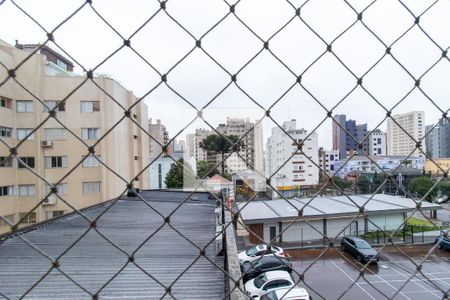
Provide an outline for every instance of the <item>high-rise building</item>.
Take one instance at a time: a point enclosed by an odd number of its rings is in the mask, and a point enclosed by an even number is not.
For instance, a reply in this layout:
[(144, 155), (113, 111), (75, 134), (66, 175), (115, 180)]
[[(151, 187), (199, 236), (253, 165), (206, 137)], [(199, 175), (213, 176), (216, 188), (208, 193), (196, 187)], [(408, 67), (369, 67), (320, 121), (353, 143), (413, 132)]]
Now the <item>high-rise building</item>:
[[(145, 104), (134, 105), (138, 100), (132, 93), (110, 78), (93, 76), (94, 84), (84, 76), (78, 76), (71, 71), (70, 62), (47, 46), (45, 55), (37, 53), (28, 58), (16, 71), (16, 79), (29, 90), (22, 89), (13, 79), (0, 86), (0, 188), (0, 215), (13, 223), (20, 222), (19, 227), (38, 222), (71, 212), (74, 208), (79, 209), (118, 197), (125, 191), (126, 184), (121, 178), (130, 181), (134, 180), (134, 186), (141, 189), (148, 188), (148, 176), (146, 172), (136, 177), (149, 163), (148, 138), (130, 118), (144, 128), (148, 126), (148, 110)], [(39, 45), (22, 45), (16, 48), (0, 40), (0, 55), (4, 64), (12, 67), (25, 60)], [(110, 97), (126, 108), (133, 106), (128, 117), (115, 126), (125, 113)], [(10, 228), (4, 220), (0, 220), (0, 232), (6, 232)], [(7, 78), (5, 67), (0, 69), (0, 77)], [(36, 174), (55, 185), (55, 190)], [(16, 149), (11, 157), (10, 147)], [(108, 132), (114, 126), (113, 130)]]
[(426, 132), (429, 134), (425, 137), (426, 141), (426, 146), (427, 152), (429, 156), (434, 159), (439, 158), (450, 158), (450, 123), (448, 119), (441, 119), (439, 123), (435, 128), (433, 125), (426, 126)]
[[(224, 124), (218, 124), (217, 131), (222, 134), (227, 135), (235, 135), (239, 137), (245, 136), (243, 139), (243, 147), (239, 153), (245, 160), (241, 159), (236, 153), (231, 154), (226, 162), (225, 167), (227, 173), (232, 174), (242, 171), (253, 169), (263, 172), (264, 165), (262, 128), (260, 123), (250, 122), (249, 118), (244, 119), (242, 118), (227, 118), (226, 123)], [(217, 157), (216, 161), (221, 158)]]
[[(268, 139), (266, 145), (266, 177), (272, 177), (272, 186), (276, 187), (279, 192), (287, 196), (293, 195), (293, 193), (301, 193), (306, 189), (318, 184), (319, 180), (319, 173), (318, 140), (317, 133), (310, 134), (304, 129), (297, 129), (296, 124), (296, 119), (282, 123), (284, 131), (277, 127), (272, 128), (271, 136)], [(303, 143), (302, 150), (304, 154), (298, 152), (297, 144)], [(284, 132), (285, 130), (289, 135)], [(296, 153), (293, 157), (293, 153)]]
[(386, 147), (387, 149), (386, 140), (386, 133), (378, 129), (375, 130), (370, 133), (369, 144), (369, 152), (370, 156), (384, 156), (387, 154)]
[[(347, 120), (345, 115), (335, 115), (334, 118), (332, 127), (333, 135), (333, 150), (338, 150), (340, 158), (343, 159), (347, 157), (347, 154), (352, 154), (350, 153), (356, 152), (360, 155), (369, 154), (369, 143), (368, 139), (365, 139), (367, 135), (367, 124), (356, 124), (356, 121), (351, 119)], [(360, 148), (358, 144), (362, 142), (362, 148)], [(345, 128), (345, 131), (342, 129)]]
[[(416, 141), (419, 141), (425, 135), (425, 113), (422, 111), (415, 111), (406, 113), (394, 115), (390, 118), (387, 119), (387, 151), (388, 155), (410, 155), (411, 153), (415, 156), (424, 156), (422, 152), (418, 149), (416, 149)], [(423, 140), (420, 147), (425, 154), (426, 152), (426, 142)], [(396, 121), (395, 123), (392, 119)]]
[[(148, 124), (148, 132), (152, 138), (149, 138), (149, 146), (150, 160), (152, 160), (159, 156), (162, 152), (162, 145), (166, 145), (168, 148), (167, 154), (172, 156), (173, 152), (173, 145), (167, 145), (167, 144), (169, 141), (169, 135), (166, 127), (162, 124), (160, 119), (156, 119), (156, 123), (152, 123), (152, 119), (150, 117)], [(160, 155), (165, 156), (166, 154)]]
[(201, 146), (203, 139), (210, 135), (211, 134), (211, 130), (200, 128), (201, 129), (196, 129), (194, 136), (194, 146), (195, 144), (194, 151), (194, 156), (196, 161), (206, 161), (208, 160), (208, 156), (206, 150), (204, 150)]

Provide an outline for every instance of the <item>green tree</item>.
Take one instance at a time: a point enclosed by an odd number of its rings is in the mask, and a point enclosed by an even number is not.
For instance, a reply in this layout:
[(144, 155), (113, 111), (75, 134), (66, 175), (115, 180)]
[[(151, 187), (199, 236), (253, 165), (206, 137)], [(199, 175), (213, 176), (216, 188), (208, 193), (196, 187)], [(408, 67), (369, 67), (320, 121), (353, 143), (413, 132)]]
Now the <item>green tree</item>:
[(337, 176), (333, 176), (332, 179), (336, 186), (340, 188), (342, 191), (346, 189), (351, 187), (352, 186), (352, 182), (346, 179), (343, 179)]
[(447, 195), (450, 199), (450, 180), (442, 180), (437, 187), (440, 192), (444, 195)]
[(210, 163), (206, 161), (200, 160), (196, 162), (197, 172), (197, 177), (200, 178), (211, 177), (219, 173), (217, 169)]
[[(420, 197), (422, 197), (427, 194), (429, 190), (433, 187), (434, 183), (432, 179), (430, 177), (426, 176), (421, 176), (415, 178), (411, 180), (408, 186), (409, 191), (413, 193), (417, 193)], [(429, 202), (430, 201), (435, 197), (437, 193), (437, 189), (433, 189), (430, 193), (426, 198)]]
[(193, 180), (192, 176), (193, 170), (189, 163), (185, 162), (183, 158), (179, 158), (178, 163), (172, 163), (169, 171), (166, 176), (165, 181), (167, 188), (181, 188), (186, 185), (190, 185)]
[(357, 186), (358, 188), (361, 193), (368, 193), (370, 188), (370, 183), (369, 179), (367, 175), (360, 175), (357, 180)]
[(210, 154), (221, 154), (221, 161), (222, 177), (225, 173), (225, 167), (224, 162), (226, 154), (232, 151), (239, 151), (244, 145), (238, 142), (239, 137), (235, 135), (228, 135), (212, 134), (203, 139), (200, 145), (201, 149), (202, 148)]

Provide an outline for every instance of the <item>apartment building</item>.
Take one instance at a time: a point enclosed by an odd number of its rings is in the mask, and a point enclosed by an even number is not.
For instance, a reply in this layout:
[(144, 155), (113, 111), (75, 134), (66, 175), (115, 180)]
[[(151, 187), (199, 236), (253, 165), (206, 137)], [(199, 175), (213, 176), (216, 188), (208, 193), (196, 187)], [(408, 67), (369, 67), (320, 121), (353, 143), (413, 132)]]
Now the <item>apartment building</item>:
[(376, 129), (370, 134), (369, 143), (369, 155), (372, 156), (383, 156), (387, 155), (386, 133), (378, 129)]
[(337, 150), (325, 150), (321, 147), (319, 150), (319, 164), (322, 170), (328, 174), (329, 175), (333, 175), (336, 169), (335, 168), (335, 162), (339, 161), (339, 151)]
[[(425, 134), (425, 115), (424, 111), (415, 111), (406, 113), (394, 115), (390, 118), (387, 119), (387, 155), (410, 155), (412, 152), (414, 156), (424, 156), (424, 154), (416, 148), (416, 142), (423, 138)], [(421, 147), (422, 151), (426, 154), (426, 145), (425, 140), (422, 140)]]
[(426, 144), (427, 152), (431, 158), (435, 159), (440, 158), (450, 158), (450, 123), (448, 119), (441, 119), (438, 125), (435, 126), (433, 125), (426, 126), (426, 132), (428, 133), (426, 137)]
[[(60, 62), (66, 62), (66, 69), (63, 63), (56, 64), (48, 59), (47, 55), (37, 53), (28, 59), (16, 72), (16, 80), (28, 89), (26, 91), (11, 79), (0, 87), (0, 215), (12, 223), (22, 222), (19, 227), (49, 219), (76, 210), (118, 197), (126, 190), (126, 184), (120, 177), (128, 181), (134, 180), (134, 186), (141, 189), (148, 188), (148, 172), (135, 176), (149, 164), (148, 136), (142, 134), (135, 122), (146, 129), (148, 124), (147, 107), (142, 103), (134, 106), (127, 114), (114, 101), (118, 102), (124, 107), (129, 107), (138, 100), (132, 93), (110, 78), (96, 77), (85, 82), (86, 76), (76, 76), (70, 69), (66, 60), (56, 52), (47, 47)], [(8, 69), (12, 69), (25, 59), (37, 45), (26, 45), (16, 48), (0, 40), (0, 53), (1, 59)], [(6, 225), (5, 220), (0, 220), (0, 234), (9, 231), (10, 227)], [(128, 117), (103, 137), (125, 113)], [(0, 78), (7, 78), (7, 73), (4, 68), (0, 68)], [(45, 181), (55, 186), (57, 195), (48, 193), (54, 190)]]
[[(156, 119), (156, 123), (153, 123), (152, 119), (149, 119), (148, 132), (152, 138), (149, 138), (149, 153), (150, 160), (153, 160), (159, 156), (162, 152), (162, 145), (167, 145), (167, 153), (169, 155), (173, 155), (173, 144), (168, 145), (169, 139), (169, 134), (166, 129), (165, 125), (162, 124), (160, 119)], [(161, 156), (167, 155), (165, 153)]]
[[(289, 196), (293, 193), (301, 192), (310, 187), (318, 184), (319, 180), (319, 168), (316, 166), (319, 165), (318, 148), (318, 136), (315, 132), (310, 135), (305, 129), (297, 129), (295, 120), (284, 122), (282, 127), (289, 135), (284, 132), (278, 127), (272, 128), (271, 136), (268, 139), (266, 145), (266, 177), (272, 177), (272, 185), (284, 195)], [(298, 153), (296, 143), (304, 143), (302, 149), (304, 154)]]
[[(332, 124), (333, 150), (339, 150), (339, 157), (342, 159), (346, 158), (348, 153), (349, 154), (356, 152), (360, 155), (367, 154), (369, 153), (369, 141), (370, 140), (366, 139), (367, 133), (367, 124), (357, 124), (355, 120), (347, 119), (346, 115), (335, 115)], [(362, 142), (362, 148), (358, 147), (360, 142)]]

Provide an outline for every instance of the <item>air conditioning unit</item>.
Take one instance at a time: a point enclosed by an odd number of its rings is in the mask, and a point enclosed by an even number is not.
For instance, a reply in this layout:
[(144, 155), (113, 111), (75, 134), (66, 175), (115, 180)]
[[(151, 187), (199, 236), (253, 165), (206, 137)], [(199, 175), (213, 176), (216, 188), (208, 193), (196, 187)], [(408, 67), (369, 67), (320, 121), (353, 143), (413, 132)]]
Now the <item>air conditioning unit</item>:
[(56, 203), (56, 196), (52, 195), (54, 196), (50, 196), (43, 201), (42, 204), (42, 205), (46, 206), (47, 205), (55, 205)]
[(44, 140), (42, 141), (41, 142), (41, 147), (51, 147), (53, 146), (53, 142), (52, 141)]

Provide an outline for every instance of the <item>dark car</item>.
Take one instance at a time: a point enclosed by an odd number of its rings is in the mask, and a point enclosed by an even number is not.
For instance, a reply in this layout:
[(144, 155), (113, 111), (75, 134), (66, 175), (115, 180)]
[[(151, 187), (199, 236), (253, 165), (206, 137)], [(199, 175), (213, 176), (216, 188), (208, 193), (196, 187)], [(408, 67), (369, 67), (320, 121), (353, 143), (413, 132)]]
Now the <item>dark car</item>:
[(437, 237), (436, 236), (435, 243), (436, 245), (440, 240), (440, 243), (436, 246), (440, 249), (450, 250), (450, 241), (448, 236), (444, 234), (441, 233), (441, 235)]
[(377, 263), (379, 260), (379, 256), (376, 250), (375, 250), (364, 240), (357, 237), (351, 236), (345, 236), (341, 241), (341, 250), (351, 254), (360, 262), (365, 262)]
[(243, 273), (243, 279), (244, 283), (249, 280), (254, 278), (263, 273), (270, 271), (274, 271), (279, 270), (286, 271), (290, 273), (292, 272), (292, 264), (289, 259), (271, 255), (267, 255), (269, 256), (264, 256), (257, 260), (252, 262), (246, 262), (241, 265), (241, 269)]

